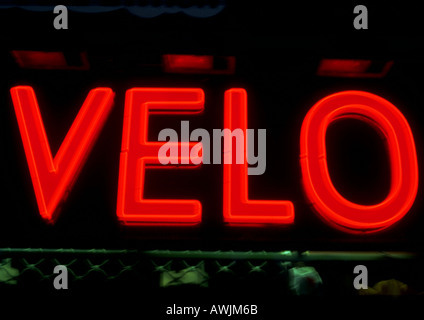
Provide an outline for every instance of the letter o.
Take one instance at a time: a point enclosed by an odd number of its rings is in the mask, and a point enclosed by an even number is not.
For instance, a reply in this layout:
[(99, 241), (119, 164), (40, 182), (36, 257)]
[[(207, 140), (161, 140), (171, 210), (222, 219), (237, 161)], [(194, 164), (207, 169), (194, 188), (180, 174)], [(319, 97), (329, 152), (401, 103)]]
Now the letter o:
[[(315, 104), (307, 114), (302, 124), (300, 142), (300, 159), (302, 174), (302, 182), (306, 195), (319, 215), (336, 228), (352, 233), (376, 232), (391, 226), (403, 218), (414, 202), (418, 186), (418, 169), (415, 145), (411, 130), (404, 116), (393, 104), (379, 96), (364, 91), (344, 91), (327, 96)], [(342, 118), (351, 118), (360, 120), (369, 124), (385, 136), (390, 162), (391, 183), (388, 195), (382, 202), (372, 205), (362, 205), (351, 202), (338, 193), (332, 183), (327, 166), (325, 138), (327, 129), (332, 122)]]

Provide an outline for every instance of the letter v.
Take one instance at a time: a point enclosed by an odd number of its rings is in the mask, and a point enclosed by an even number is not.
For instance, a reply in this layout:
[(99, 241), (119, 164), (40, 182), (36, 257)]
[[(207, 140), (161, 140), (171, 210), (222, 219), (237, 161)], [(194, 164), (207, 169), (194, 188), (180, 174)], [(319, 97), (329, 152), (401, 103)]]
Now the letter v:
[(30, 86), (18, 86), (11, 89), (11, 95), (28, 164), (40, 214), (48, 223), (54, 223), (58, 215), (57, 208), (61, 201), (67, 194), (71, 188), (109, 114), (113, 104), (114, 92), (109, 88), (97, 88), (90, 91), (61, 145), (56, 155), (53, 159), (34, 91)]

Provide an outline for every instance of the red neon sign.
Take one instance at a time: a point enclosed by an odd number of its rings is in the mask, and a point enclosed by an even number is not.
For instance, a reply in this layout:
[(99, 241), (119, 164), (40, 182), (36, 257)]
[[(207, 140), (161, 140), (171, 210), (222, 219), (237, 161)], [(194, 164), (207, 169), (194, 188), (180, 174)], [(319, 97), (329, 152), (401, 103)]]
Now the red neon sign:
[(192, 73), (219, 74), (230, 74), (234, 73), (235, 67), (235, 58), (232, 56), (222, 57), (210, 55), (197, 55), (175, 54), (163, 54), (163, 67), (165, 72), (172, 73)]
[(57, 217), (57, 209), (61, 201), (66, 197), (77, 177), (80, 170), (107, 118), (112, 107), (114, 94), (110, 88), (97, 88), (90, 91), (85, 101), (61, 145), (56, 155), (53, 159), (34, 91), (31, 87), (23, 86), (11, 88), (11, 94), (28, 164), (40, 214), (47, 222), (52, 223)]
[[(376, 232), (392, 226), (406, 214), (414, 202), (418, 186), (418, 169), (414, 139), (407, 121), (396, 107), (383, 98), (366, 92), (354, 91), (345, 91), (328, 96), (313, 106), (306, 116), (302, 125), (300, 145), (301, 149), (300, 162), (302, 170), (302, 180), (307, 196), (320, 216), (331, 225), (348, 232)], [(201, 222), (201, 203), (196, 200), (147, 199), (143, 197), (145, 169), (176, 169), (175, 165), (161, 165), (157, 154), (164, 142), (147, 140), (149, 114), (181, 114), (192, 115), (202, 113), (204, 106), (204, 94), (201, 89), (189, 88), (135, 88), (127, 91), (125, 105), (118, 188), (117, 211), (118, 219), (125, 224), (196, 224)], [(51, 154), (35, 95), (31, 87), (20, 87), (10, 89), (21, 134), (40, 213), (45, 220), (52, 223), (57, 217), (58, 205), (70, 189), (110, 111), (114, 94), (110, 88), (99, 88), (91, 90), (54, 159)], [(334, 121), (342, 118), (354, 118), (366, 122), (385, 135), (390, 158), (391, 174), (391, 187), (388, 196), (381, 203), (367, 206), (353, 203), (341, 196), (334, 187), (329, 176), (326, 158), (325, 136), (328, 126)], [(289, 224), (294, 222), (294, 208), (292, 202), (278, 200), (248, 200), (247, 160), (240, 164), (233, 161), (230, 165), (224, 161), (223, 197), (224, 203), (223, 213), (225, 222), (231, 224), (255, 224), (260, 223)], [(247, 95), (244, 89), (231, 89), (225, 92), (224, 111), (224, 128), (229, 130), (240, 129), (246, 137), (247, 124)], [(195, 168), (201, 161), (200, 156), (192, 158), (195, 153), (191, 152), (199, 143), (175, 142), (180, 150), (185, 150), (174, 163), (184, 164), (177, 167), (182, 169)], [(230, 156), (246, 158), (247, 142), (242, 151), (238, 150)], [(228, 131), (224, 136), (224, 140), (231, 141)]]
[[(246, 156), (247, 152), (247, 143), (245, 143), (245, 149), (238, 152), (243, 152), (244, 160), (242, 164), (236, 164), (236, 152), (232, 153), (233, 158), (230, 164), (224, 164), (223, 201), (224, 205), (223, 211), (224, 217), (224, 221), (230, 223), (258, 223), (289, 224), (294, 222), (294, 208), (293, 203), (289, 201), (253, 200), (248, 200), (248, 168)], [(236, 129), (242, 129), (246, 138), (247, 122), (247, 92), (243, 89), (232, 89), (225, 92), (224, 113), (224, 127), (231, 130), (226, 132), (224, 138), (233, 143), (230, 132)], [(229, 151), (224, 149), (224, 156)], [(231, 150), (235, 150), (234, 145)]]
[[(378, 231), (391, 226), (406, 214), (414, 202), (418, 186), (418, 169), (415, 146), (413, 136), (407, 121), (398, 109), (388, 101), (376, 95), (365, 92), (355, 91), (346, 91), (327, 96), (314, 105), (308, 113), (304, 120), (301, 131), (301, 156), (302, 180), (307, 195), (319, 215), (337, 227), (352, 232), (369, 232)], [(328, 170), (326, 157), (325, 136), (328, 126), (334, 121), (343, 118), (353, 118), (364, 121), (383, 133), (385, 137), (390, 158), (391, 174), (391, 186), (390, 191), (385, 200), (380, 203), (366, 206), (353, 203), (346, 199), (337, 192), (331, 181)]]
[[(197, 200), (179, 200), (143, 199), (144, 181), (144, 174), (146, 169), (177, 169), (171, 165), (161, 165), (158, 157), (159, 149), (165, 142), (147, 142), (149, 114), (194, 114), (202, 112), (204, 108), (204, 92), (200, 89), (150, 88), (135, 88), (127, 91), (124, 115), (124, 122), (119, 174), (117, 211), (118, 219), (126, 224), (165, 223), (193, 224), (201, 222), (201, 203)], [(185, 156), (179, 155), (177, 163), (189, 163), (177, 167), (183, 170), (194, 166), (189, 161), (190, 150)], [(185, 142), (191, 150), (197, 143)], [(180, 149), (185, 149), (182, 143), (177, 143)]]
[(185, 70), (189, 71), (209, 70), (213, 69), (213, 56), (207, 55), (178, 55), (168, 54), (163, 57), (166, 63), (167, 70), (175, 70), (173, 71)]

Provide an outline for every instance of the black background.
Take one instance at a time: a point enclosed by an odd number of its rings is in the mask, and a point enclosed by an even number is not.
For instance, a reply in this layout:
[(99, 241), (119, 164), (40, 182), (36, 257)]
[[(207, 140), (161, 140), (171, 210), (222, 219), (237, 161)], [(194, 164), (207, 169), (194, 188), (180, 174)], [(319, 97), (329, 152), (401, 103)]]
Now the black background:
[[(423, 25), (419, 10), (411, 5), (367, 4), (369, 15), (369, 30), (355, 30), (353, 24), (355, 3), (284, 4), (255, 2), (227, 2), (225, 9), (215, 16), (208, 18), (194, 18), (183, 13), (163, 14), (155, 18), (144, 19), (130, 14), (124, 9), (106, 13), (81, 13), (69, 11), (69, 30), (54, 30), (52, 11), (38, 12), (16, 8), (0, 9), (0, 92), (1, 172), (3, 189), (1, 197), (0, 243), (2, 247), (102, 248), (244, 250), (421, 250), (423, 238), (422, 233), (423, 188), (420, 183), (416, 200), (409, 213), (391, 229), (373, 235), (349, 235), (327, 226), (310, 208), (302, 191), (299, 158), (299, 138), (302, 121), (308, 110), (320, 99), (329, 94), (344, 90), (364, 90), (381, 96), (396, 105), (409, 122), (415, 138), (419, 169), (423, 161), (423, 98), (422, 94), (423, 50)], [(265, 128), (267, 132), (267, 169), (263, 176), (249, 176), (249, 195), (250, 199), (291, 200), (295, 207), (295, 223), (288, 227), (227, 227), (222, 222), (222, 166), (206, 164), (196, 171), (150, 170), (146, 173), (145, 198), (180, 198), (197, 199), (202, 202), (202, 223), (195, 227), (124, 227), (119, 225), (115, 213), (125, 91), (134, 87), (159, 87), (198, 87), (205, 91), (205, 111), (202, 115), (186, 117), (152, 116), (149, 138), (155, 140), (160, 129), (170, 127), (179, 131), (180, 120), (190, 120), (190, 129), (203, 128), (209, 130), (223, 127), (223, 99), (225, 90), (235, 87), (245, 88), (248, 93), (249, 128)], [(15, 85), (31, 85), (35, 90), (52, 152), (56, 152), (90, 89), (101, 86), (111, 87), (116, 94), (114, 107), (55, 225), (46, 225), (39, 215), (9, 91)], [(358, 121), (345, 120), (330, 126), (327, 139), (330, 173), (335, 185), (342, 194), (353, 201), (365, 204), (377, 203), (387, 195), (390, 181), (388, 164), (383, 142), (373, 130)], [(204, 54), (236, 57), (236, 71), (234, 75), (209, 75), (167, 74), (162, 71), (160, 55), (169, 53)], [(376, 79), (319, 77), (315, 74), (321, 58), (353, 58), (383, 61), (394, 60), (394, 65), (386, 77)], [(19, 68), (11, 55), (10, 50), (64, 51), (69, 58), (86, 51), (90, 66), (86, 71), (33, 70)], [(181, 6), (191, 6), (192, 2), (184, 2)]]

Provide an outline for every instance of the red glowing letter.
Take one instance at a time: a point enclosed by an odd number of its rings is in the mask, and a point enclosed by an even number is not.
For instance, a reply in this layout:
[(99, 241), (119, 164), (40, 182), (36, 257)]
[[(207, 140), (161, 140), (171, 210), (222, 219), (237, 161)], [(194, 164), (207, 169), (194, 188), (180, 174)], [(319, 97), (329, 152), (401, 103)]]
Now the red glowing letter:
[[(224, 217), (224, 221), (231, 224), (254, 224), (258, 223), (281, 224), (291, 224), (294, 220), (294, 207), (291, 201), (251, 200), (248, 199), (248, 179), (247, 148), (246, 139), (242, 139), (246, 147), (242, 148), (234, 144), (234, 139), (230, 136), (233, 131), (237, 129), (244, 133), (244, 137), (246, 137), (247, 123), (247, 95), (245, 89), (231, 89), (225, 92), (224, 113), (224, 128), (230, 129), (224, 135), (224, 176), (224, 182), (223, 186), (224, 190), (223, 199), (224, 206), (223, 211)], [(236, 150), (239, 152), (244, 152), (242, 163), (237, 164), (237, 152), (231, 152), (225, 149), (230, 147), (230, 142), (232, 146), (231, 150)], [(230, 156), (232, 159), (231, 164), (227, 163)]]
[(48, 222), (53, 223), (57, 217), (57, 207), (60, 202), (69, 191), (93, 145), (112, 107), (114, 94), (110, 88), (99, 88), (91, 90), (53, 160), (34, 91), (31, 87), (23, 86), (11, 88), (11, 94), (29, 168), (40, 214)]
[[(418, 184), (418, 170), (415, 146), (413, 136), (407, 121), (398, 109), (388, 101), (376, 95), (365, 92), (355, 91), (345, 91), (328, 96), (316, 103), (307, 114), (302, 125), (300, 146), (301, 150), (300, 160), (301, 164), (303, 184), (307, 195), (317, 212), (334, 226), (348, 232), (375, 232), (391, 226), (402, 218), (408, 211), (412, 205), (416, 196)], [(353, 203), (341, 196), (332, 184), (328, 170), (326, 156), (325, 137), (328, 126), (335, 120), (342, 118), (355, 118), (366, 122), (384, 134), (389, 152), (391, 171), (391, 186), (388, 196), (380, 203), (373, 205), (361, 205)]]
[[(193, 200), (143, 199), (144, 183), (145, 169), (176, 169), (175, 165), (161, 165), (158, 155), (160, 149), (165, 142), (151, 142), (147, 141), (148, 133), (148, 124), (149, 114), (193, 114), (202, 112), (204, 107), (204, 94), (201, 89), (187, 88), (135, 88), (127, 91), (126, 95), (123, 132), (119, 176), (117, 211), (118, 219), (126, 224), (145, 224), (149, 223), (172, 224), (193, 224), (201, 222), (201, 202)], [(179, 165), (178, 168), (194, 168), (193, 164), (179, 155), (177, 163), (187, 163), (187, 165)], [(182, 143), (174, 142), (182, 149), (191, 148), (197, 144), (186, 142)], [(192, 156), (190, 160), (196, 160)]]

